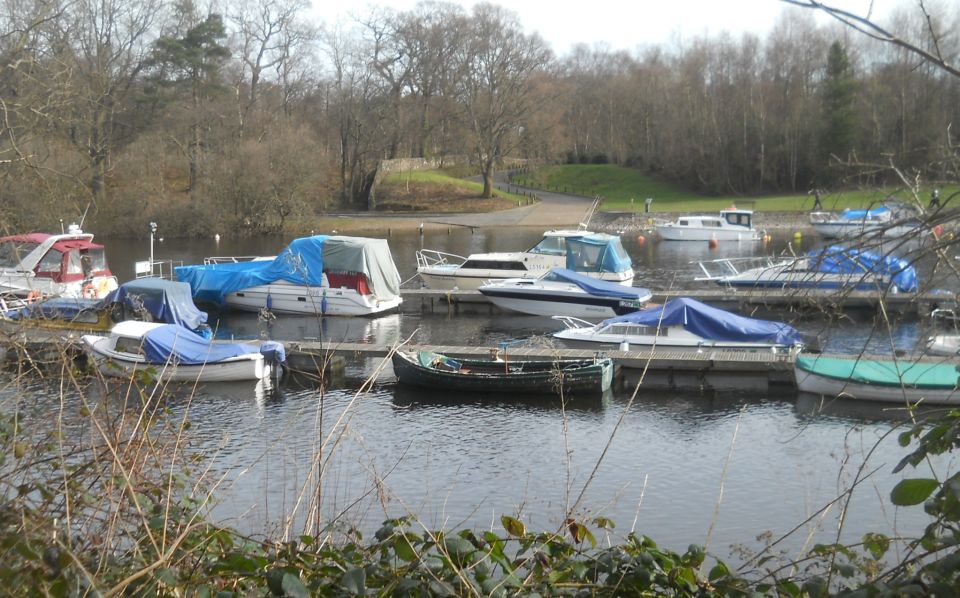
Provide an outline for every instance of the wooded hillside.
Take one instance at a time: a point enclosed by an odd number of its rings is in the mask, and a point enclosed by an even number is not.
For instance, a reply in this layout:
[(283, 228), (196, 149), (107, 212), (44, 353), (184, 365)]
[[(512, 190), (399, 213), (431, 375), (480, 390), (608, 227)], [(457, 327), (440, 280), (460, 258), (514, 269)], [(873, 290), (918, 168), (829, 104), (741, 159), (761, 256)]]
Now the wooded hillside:
[[(557, 57), (506, 8), (481, 3), (468, 12), (452, 4), (425, 3), (406, 13), (376, 8), (347, 28), (309, 22), (307, 0), (231, 0), (217, 12), (182, 0), (82, 0), (71, 3), (6, 1), (0, 40), (0, 220), (13, 229), (59, 226), (57, 221), (78, 219), (89, 206), (88, 222), (104, 235), (146, 234), (148, 221), (163, 221), (166, 234), (202, 235), (231, 229), (250, 234), (283, 230), (287, 223), (335, 209), (362, 209), (379, 159), (470, 154), (478, 171), (490, 174), (500, 156), (511, 156), (546, 162), (607, 162), (630, 166), (701, 193), (750, 194), (881, 183), (889, 163), (926, 182), (956, 178), (957, 149), (952, 124), (960, 121), (960, 81), (897, 45), (878, 43), (839, 25), (819, 26), (812, 12), (790, 7), (765, 38), (723, 36), (685, 40), (665, 47), (641, 45), (632, 53), (580, 46), (567, 56)], [(885, 26), (955, 64), (960, 56), (960, 8), (945, 3), (936, 10), (907, 3)]]

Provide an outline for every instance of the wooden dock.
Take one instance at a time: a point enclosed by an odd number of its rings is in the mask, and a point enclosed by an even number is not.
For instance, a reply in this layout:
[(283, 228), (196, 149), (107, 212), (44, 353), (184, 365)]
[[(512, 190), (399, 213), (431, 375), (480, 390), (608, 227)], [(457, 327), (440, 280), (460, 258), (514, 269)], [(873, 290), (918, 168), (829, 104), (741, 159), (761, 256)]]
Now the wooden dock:
[[(719, 306), (743, 309), (760, 307), (775, 308), (851, 309), (876, 308), (883, 300), (888, 310), (897, 313), (925, 315), (943, 303), (957, 301), (958, 297), (953, 294), (933, 293), (893, 293), (883, 294), (872, 291), (839, 291), (826, 289), (739, 289), (718, 286), (706, 289), (653, 290), (652, 302), (661, 303), (673, 298), (688, 297)], [(500, 310), (478, 291), (450, 291), (427, 289), (401, 289), (404, 301), (400, 308), (404, 312), (414, 312), (448, 310), (454, 311), (495, 313)]]
[[(613, 359), (618, 371), (618, 378), (623, 386), (633, 386), (642, 375), (645, 388), (680, 388), (712, 389), (731, 388), (766, 389), (772, 386), (794, 387), (793, 354), (768, 351), (689, 350), (643, 349), (630, 351), (610, 350), (602, 351), (603, 355)], [(288, 360), (294, 369), (306, 369), (324, 361), (325, 356), (332, 355), (383, 359), (391, 353), (392, 347), (365, 343), (309, 342), (287, 342), (286, 347)], [(539, 347), (508, 347), (505, 359), (528, 360), (580, 359), (593, 357), (597, 352), (592, 350)], [(471, 358), (486, 358), (494, 346), (436, 346), (406, 345), (407, 350), (427, 350), (454, 357)]]

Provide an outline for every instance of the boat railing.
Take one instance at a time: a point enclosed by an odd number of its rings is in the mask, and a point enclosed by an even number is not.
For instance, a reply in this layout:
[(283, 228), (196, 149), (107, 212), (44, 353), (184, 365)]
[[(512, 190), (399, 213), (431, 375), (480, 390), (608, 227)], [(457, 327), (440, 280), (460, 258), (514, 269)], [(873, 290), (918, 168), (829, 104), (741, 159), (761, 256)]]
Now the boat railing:
[(714, 281), (741, 274), (746, 271), (770, 268), (783, 263), (784, 259), (767, 256), (754, 256), (752, 257), (726, 258), (697, 262), (704, 275), (694, 279), (698, 281)]
[(593, 327), (594, 323), (578, 318), (572, 316), (562, 315), (556, 315), (552, 316), (552, 319), (562, 322), (568, 329), (578, 329), (588, 327)]
[[(203, 259), (204, 265), (210, 265), (247, 262), (260, 261), (264, 259), (262, 256), (210, 256)], [(268, 259), (274, 259), (273, 257)]]
[(467, 258), (459, 255), (428, 249), (416, 250), (417, 269), (447, 265), (459, 265), (466, 262)]
[(175, 275), (175, 268), (184, 265), (183, 261), (167, 260), (143, 260), (135, 263), (135, 278), (159, 278), (167, 280), (176, 280)]

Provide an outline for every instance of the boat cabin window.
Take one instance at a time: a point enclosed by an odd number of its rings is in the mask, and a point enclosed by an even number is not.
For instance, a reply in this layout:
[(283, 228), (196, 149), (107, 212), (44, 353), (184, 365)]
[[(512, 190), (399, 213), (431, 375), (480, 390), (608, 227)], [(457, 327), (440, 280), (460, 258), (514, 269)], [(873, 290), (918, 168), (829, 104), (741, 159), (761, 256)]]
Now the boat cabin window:
[(536, 245), (527, 252), (532, 253), (552, 255), (565, 255), (566, 251), (566, 241), (565, 237), (557, 237), (552, 236), (544, 238)]
[(116, 351), (134, 354), (143, 354), (142, 344), (141, 339), (137, 338), (123, 337), (117, 337), (115, 348)]
[(24, 257), (38, 247), (38, 243), (28, 242), (19, 242), (10, 240), (0, 243), (0, 268), (14, 269)]
[(479, 260), (467, 259), (460, 268), (465, 269), (498, 270), (507, 270), (526, 271), (527, 269), (524, 263), (516, 261)]
[(680, 219), (678, 223), (680, 227), (681, 226), (689, 226), (689, 221), (685, 219)]
[(45, 277), (58, 279), (60, 277), (63, 260), (63, 254), (58, 250), (54, 249), (50, 249), (42, 258), (35, 270), (37, 276), (41, 276)]
[(751, 224), (751, 215), (746, 213), (728, 213), (724, 215), (726, 220), (729, 224), (749, 227)]
[(718, 220), (709, 220), (701, 220), (701, 226), (711, 228), (717, 227), (716, 228), (722, 227), (722, 223)]
[[(602, 333), (629, 336), (657, 336), (658, 332), (657, 327), (645, 326), (625, 322), (610, 324)], [(663, 337), (668, 335), (668, 327), (662, 327), (659, 331), (659, 336)]]

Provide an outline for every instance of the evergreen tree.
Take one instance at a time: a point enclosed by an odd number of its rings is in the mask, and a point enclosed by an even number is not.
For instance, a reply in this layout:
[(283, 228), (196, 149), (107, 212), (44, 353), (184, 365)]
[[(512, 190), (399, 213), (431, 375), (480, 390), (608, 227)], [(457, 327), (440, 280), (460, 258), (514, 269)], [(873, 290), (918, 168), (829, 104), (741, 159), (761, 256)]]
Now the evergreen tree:
[(821, 172), (817, 176), (823, 183), (837, 178), (829, 175), (827, 169), (832, 156), (836, 156), (842, 160), (847, 159), (855, 148), (856, 142), (855, 95), (856, 91), (854, 73), (846, 49), (839, 41), (834, 41), (829, 50), (822, 91), (823, 101), (823, 115), (822, 128), (819, 140)]

